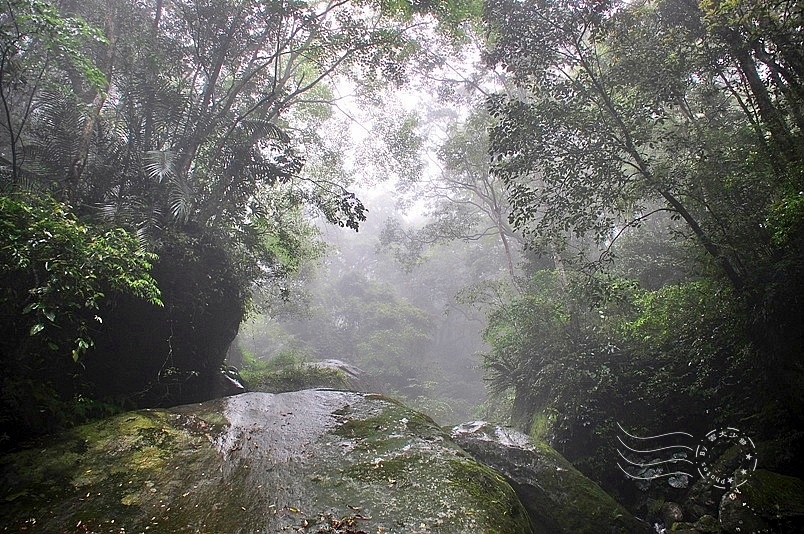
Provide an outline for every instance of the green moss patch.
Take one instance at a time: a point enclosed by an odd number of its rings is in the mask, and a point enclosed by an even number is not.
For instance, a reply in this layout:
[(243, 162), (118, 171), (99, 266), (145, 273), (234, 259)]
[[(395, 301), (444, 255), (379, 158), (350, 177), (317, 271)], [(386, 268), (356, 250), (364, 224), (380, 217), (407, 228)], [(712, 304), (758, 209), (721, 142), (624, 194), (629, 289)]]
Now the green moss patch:
[(3, 516), (6, 525), (21, 528), (33, 524), (45, 531), (60, 531), (67, 525), (81, 525), (91, 531), (111, 531), (121, 524), (148, 526), (162, 516), (177, 486), (172, 479), (176, 472), (186, 468), (187, 451), (197, 451), (205, 446), (210, 450), (206, 460), (214, 460), (208, 436), (203, 433), (190, 431), (182, 425), (182, 418), (162, 411), (143, 411), (125, 414), (76, 428), (71, 431), (39, 443), (33, 448), (3, 457), (0, 461), (3, 489), (0, 497), (6, 509)]
[(411, 474), (417, 474), (423, 459), (420, 454), (401, 457), (382, 459), (369, 463), (363, 463), (352, 465), (344, 471), (346, 475), (357, 480), (368, 482), (376, 482), (378, 481), (392, 485), (400, 482), (398, 481), (409, 479)]
[(513, 490), (499, 474), (487, 467), (470, 460), (455, 458), (450, 463), (452, 470), (451, 483), (466, 490), (475, 501), (477, 513), (483, 514), (490, 524), (495, 524), (496, 528), (490, 531), (502, 534), (506, 533), (531, 532), (532, 528), (527, 514)]
[(743, 495), (743, 500), (752, 511), (765, 518), (785, 518), (797, 516), (804, 519), (804, 481), (798, 478), (779, 474), (769, 471), (760, 469), (751, 473), (746, 484), (740, 485), (740, 490)]
[(323, 368), (302, 364), (286, 367), (263, 369), (258, 371), (246, 372), (241, 373), (252, 391), (275, 393), (287, 392), (315, 388), (348, 389), (348, 381), (344, 373), (336, 369)]
[[(369, 414), (356, 412), (350, 407), (334, 412), (344, 420), (333, 432), (336, 436), (356, 440), (356, 446), (362, 450), (373, 451), (378, 453), (387, 452), (403, 445), (414, 435), (420, 438), (433, 439), (443, 433), (436, 423), (425, 415), (411, 410), (397, 402), (378, 395), (365, 396), (374, 401), (375, 410)], [(384, 409), (377, 410), (378, 405)]]

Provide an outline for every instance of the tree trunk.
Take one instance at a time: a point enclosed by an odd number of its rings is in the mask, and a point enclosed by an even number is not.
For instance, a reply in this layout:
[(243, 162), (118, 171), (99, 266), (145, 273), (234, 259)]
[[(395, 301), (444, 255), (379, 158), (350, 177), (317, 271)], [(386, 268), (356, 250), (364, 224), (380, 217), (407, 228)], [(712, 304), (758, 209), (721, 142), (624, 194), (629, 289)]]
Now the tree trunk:
[(117, 36), (116, 27), (116, 10), (111, 5), (107, 17), (105, 31), (109, 41), (104, 60), (103, 70), (107, 80), (106, 90), (102, 91), (96, 90), (90, 106), (89, 115), (79, 136), (78, 147), (70, 168), (63, 191), (63, 198), (68, 201), (72, 199), (80, 183), (82, 175), (86, 165), (92, 142), (92, 138), (99, 120), (101, 112), (106, 102), (108, 89), (111, 85)]
[(756, 65), (747, 46), (736, 31), (730, 30), (723, 30), (724, 39), (728, 44), (741, 72), (749, 86), (754, 100), (762, 120), (782, 154), (790, 161), (798, 159), (793, 136), (780, 111), (774, 104), (766, 86), (759, 73)]

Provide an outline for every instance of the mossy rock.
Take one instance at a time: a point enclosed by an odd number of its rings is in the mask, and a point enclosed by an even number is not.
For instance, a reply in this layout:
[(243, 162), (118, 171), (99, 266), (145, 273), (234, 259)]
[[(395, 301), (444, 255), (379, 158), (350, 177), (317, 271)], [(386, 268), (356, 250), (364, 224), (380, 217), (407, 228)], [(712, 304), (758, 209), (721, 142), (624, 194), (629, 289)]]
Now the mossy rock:
[(518, 494), (523, 504), (530, 514), (535, 532), (548, 534), (573, 533), (637, 533), (651, 531), (647, 524), (635, 518), (595, 483), (583, 475), (556, 451), (543, 442), (535, 442), (522, 433), (485, 422), (474, 422), (455, 427), (452, 433), (453, 439), (482, 463), (491, 467), (503, 474)]
[(682, 522), (678, 522), (673, 524), (669, 531), (670, 532), (676, 534), (701, 534), (701, 532), (697, 529), (693, 523)]
[(358, 368), (340, 360), (331, 359), (314, 362), (307, 362), (291, 359), (286, 363), (274, 364), (275, 359), (255, 369), (246, 368), (241, 374), (248, 384), (249, 390), (272, 393), (279, 393), (317, 388), (336, 389), (345, 391), (366, 392), (371, 392), (376, 390), (368, 376), (365, 372)]
[(753, 472), (748, 478), (746, 484), (739, 488), (751, 509), (762, 515), (769, 517), (804, 517), (804, 481), (795, 477), (787, 476), (760, 469)]
[(721, 530), (717, 518), (710, 515), (704, 515), (697, 520), (694, 524), (694, 528), (701, 533), (711, 533), (715, 534), (721, 532)]
[(739, 485), (736, 491), (726, 493), (721, 500), (719, 516), (721, 527), (728, 532), (751, 531), (784, 532), (804, 532), (804, 481), (798, 478), (784, 475), (761, 469), (745, 474), (735, 473), (735, 482)]
[(511, 534), (532, 532), (528, 516), (509, 484), (500, 475), (469, 457), (431, 419), (382, 396), (336, 391), (308, 390), (281, 394), (250, 393), (198, 404), (128, 413), (80, 427), (0, 458), (0, 523), (9, 531), (63, 532), (68, 531), (111, 532), (319, 532), (454, 533), (459, 532)]
[(344, 390), (351, 390), (346, 376), (336, 369), (318, 368), (302, 364), (274, 369), (268, 369), (255, 373), (245, 373), (250, 391), (273, 393), (281, 393), (316, 388), (326, 388)]

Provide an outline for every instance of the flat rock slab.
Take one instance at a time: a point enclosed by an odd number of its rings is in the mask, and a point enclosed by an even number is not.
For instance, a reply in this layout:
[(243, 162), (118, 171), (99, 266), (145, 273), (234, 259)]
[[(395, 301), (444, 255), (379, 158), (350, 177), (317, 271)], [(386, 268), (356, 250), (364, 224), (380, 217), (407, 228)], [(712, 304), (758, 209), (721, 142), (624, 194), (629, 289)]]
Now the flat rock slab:
[(7, 531), (58, 532), (232, 532), (434, 533), (531, 532), (529, 518), (509, 484), (498, 474), (467, 456), (431, 419), (382, 396), (327, 390), (307, 390), (280, 394), (250, 393), (172, 409), (135, 411), (85, 425), (0, 458), (0, 529)]

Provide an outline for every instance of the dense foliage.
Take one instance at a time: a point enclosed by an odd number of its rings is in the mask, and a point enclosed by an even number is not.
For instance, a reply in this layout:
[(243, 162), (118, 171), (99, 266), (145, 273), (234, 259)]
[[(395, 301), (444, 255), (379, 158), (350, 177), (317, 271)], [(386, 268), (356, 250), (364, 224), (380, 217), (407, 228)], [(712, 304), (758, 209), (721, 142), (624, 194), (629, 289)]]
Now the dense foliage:
[[(78, 217), (92, 228), (109, 228), (108, 241), (119, 240), (130, 261), (149, 260), (165, 306), (154, 310), (128, 295), (147, 294), (146, 287), (129, 287), (142, 276), (139, 265), (98, 264), (91, 246), (75, 247), (75, 263), (110, 284), (104, 303), (94, 287), (73, 289), (86, 297), (85, 308), (108, 306), (106, 323), (91, 323), (100, 333), (94, 345), (81, 330), (74, 335), (76, 353), (89, 352), (75, 372), (91, 379), (93, 396), (140, 405), (190, 401), (212, 394), (214, 378), (247, 308), (255, 284), (286, 297), (286, 276), (320, 253), (316, 233), (307, 218), (311, 212), (338, 226), (356, 230), (366, 218), (366, 207), (348, 188), (354, 178), (342, 174), (343, 156), (332, 150), (319, 130), (331, 114), (335, 79), (347, 80), (368, 95), (387, 84), (404, 84), (410, 60), (423, 54), (411, 33), (430, 12), (442, 20), (444, 35), (458, 35), (457, 22), (479, 8), (475, 2), (453, 2), (449, 7), (406, 2), (264, 2), (252, 0), (152, 2), (119, 1), (55, 2), (9, 0), (2, 3), (0, 21), (0, 187), (9, 192), (29, 191), (33, 198), (58, 197), (66, 217)], [(69, 317), (74, 295), (67, 292), (28, 312), (39, 321), (3, 341), (11, 354), (26, 350), (29, 334), (48, 335), (52, 316)], [(37, 260), (56, 266), (62, 253), (58, 239), (47, 235)], [(24, 232), (23, 220), (9, 218), (10, 235)], [(16, 297), (23, 294), (25, 286), (6, 279)], [(53, 371), (67, 384), (73, 374)], [(27, 374), (11, 374), (13, 380), (27, 380)]]
[(491, 310), (486, 337), (492, 347), (485, 360), (491, 383), (497, 393), (514, 392), (512, 418), (518, 426), (548, 439), (591, 474), (611, 486), (625, 487), (625, 479), (606, 458), (619, 424), (651, 434), (680, 430), (701, 434), (719, 426), (738, 426), (761, 440), (778, 440), (788, 452), (766, 461), (797, 469), (790, 461), (801, 427), (802, 213), (800, 208), (804, 159), (802, 128), (801, 11), (789, 3), (652, 1), (628, 2), (523, 2), (496, 0), (487, 2), (485, 18), (490, 32), (487, 62), (503, 69), (516, 86), (486, 99), (496, 122), (490, 131), (491, 172), (504, 182), (511, 205), (511, 223), (525, 235), (531, 250), (542, 257), (526, 268), (528, 280), (523, 295)]
[(94, 336), (102, 327), (104, 315), (101, 309), (115, 295), (130, 295), (155, 306), (161, 306), (160, 292), (150, 272), (156, 256), (141, 249), (135, 236), (121, 228), (106, 228), (81, 222), (72, 214), (69, 206), (49, 198), (26, 195), (0, 196), (0, 354), (0, 364), (4, 370), (2, 394), (0, 401), (0, 443), (14, 436), (80, 418), (86, 407), (73, 404), (80, 401), (87, 388), (80, 378), (82, 355), (94, 345)]

